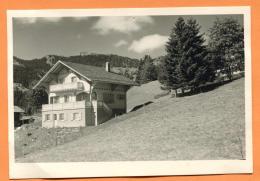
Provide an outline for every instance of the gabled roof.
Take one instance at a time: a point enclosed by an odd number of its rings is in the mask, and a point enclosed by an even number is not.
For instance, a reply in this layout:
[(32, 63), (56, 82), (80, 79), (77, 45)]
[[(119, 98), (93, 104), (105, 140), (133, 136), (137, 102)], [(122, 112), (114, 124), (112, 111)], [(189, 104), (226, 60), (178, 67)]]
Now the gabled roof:
[(112, 72), (107, 72), (104, 67), (100, 67), (87, 65), (69, 62), (58, 61), (43, 77), (37, 84), (33, 87), (34, 89), (40, 85), (44, 82), (49, 82), (51, 79), (50, 74), (57, 72), (64, 66), (68, 68), (74, 72), (80, 75), (86, 79), (91, 82), (102, 82), (116, 84), (133, 86), (134, 85), (138, 85), (138, 84), (126, 77)]

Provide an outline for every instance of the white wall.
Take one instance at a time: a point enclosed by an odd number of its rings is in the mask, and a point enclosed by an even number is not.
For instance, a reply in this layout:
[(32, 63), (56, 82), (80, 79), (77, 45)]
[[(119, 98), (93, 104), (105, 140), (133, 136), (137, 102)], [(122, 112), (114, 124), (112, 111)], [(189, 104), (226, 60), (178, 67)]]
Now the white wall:
[[(108, 103), (109, 107), (113, 109), (122, 109), (126, 108), (126, 87), (122, 85), (113, 85), (108, 83), (104, 83), (98, 82), (94, 87), (93, 91), (97, 93), (97, 100), (100, 101), (104, 101), (104, 96), (103, 98), (104, 93), (109, 93), (113, 94), (114, 98), (114, 102), (112, 103)], [(65, 68), (60, 71), (56, 77), (53, 77), (53, 79), (50, 83), (50, 85), (62, 84), (61, 83), (61, 79), (63, 84), (66, 84), (71, 83), (71, 78), (75, 76), (77, 77), (77, 82), (82, 82), (84, 86), (84, 90), (82, 91), (81, 92), (85, 92), (89, 94), (91, 92), (90, 88), (91, 88), (90, 84), (83, 78)], [(59, 103), (63, 103), (64, 101), (64, 95), (69, 95), (70, 97), (70, 102), (75, 102), (76, 100), (76, 96), (79, 92), (59, 92), (55, 93), (50, 93), (49, 95), (49, 99), (50, 101), (50, 97), (60, 96)], [(121, 101), (118, 97), (119, 94), (125, 97)]]
[(49, 85), (66, 84), (72, 83), (71, 81), (72, 77), (76, 77), (76, 81), (79, 82), (83, 83), (83, 87), (84, 87), (83, 91), (77, 92), (63, 92), (49, 93), (49, 100), (50, 102), (50, 97), (60, 96), (59, 101), (61, 103), (65, 102), (64, 101), (64, 95), (69, 95), (69, 101), (71, 102), (75, 102), (76, 100), (76, 95), (79, 93), (83, 92), (90, 93), (90, 85), (83, 77), (79, 76), (76, 74), (70, 71), (65, 68), (63, 68), (58, 74), (57, 76), (53, 76), (53, 78), (50, 82)]

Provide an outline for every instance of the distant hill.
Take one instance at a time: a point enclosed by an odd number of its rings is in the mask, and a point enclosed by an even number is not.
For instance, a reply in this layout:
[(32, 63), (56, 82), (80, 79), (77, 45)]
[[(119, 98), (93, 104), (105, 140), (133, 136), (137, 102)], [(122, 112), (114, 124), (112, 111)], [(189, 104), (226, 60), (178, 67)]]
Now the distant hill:
[(60, 60), (66, 62), (66, 61), (84, 64), (87, 65), (98, 66), (103, 67), (105, 66), (105, 62), (110, 62), (112, 69), (113, 67), (130, 68), (137, 68), (139, 64), (139, 60), (121, 56), (110, 54), (111, 55), (101, 54), (89, 54), (85, 55), (81, 55), (65, 57), (64, 56), (50, 55), (43, 57), (39, 59), (25, 60), (22, 59), (17, 57), (13, 57), (14, 75), (14, 82), (17, 83), (21, 83), (24, 87), (29, 88), (36, 84), (36, 83), (56, 62)]

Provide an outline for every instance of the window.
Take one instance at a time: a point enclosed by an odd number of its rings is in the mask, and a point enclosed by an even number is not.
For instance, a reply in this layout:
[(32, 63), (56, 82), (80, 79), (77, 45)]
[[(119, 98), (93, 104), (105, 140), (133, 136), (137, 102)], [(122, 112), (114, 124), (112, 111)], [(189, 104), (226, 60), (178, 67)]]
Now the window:
[(54, 98), (53, 96), (53, 103), (58, 103), (59, 101), (59, 96), (55, 96)]
[(64, 120), (64, 113), (60, 113), (59, 116), (59, 120)]
[(63, 78), (59, 78), (58, 81), (59, 84), (61, 84), (65, 81), (64, 80)]
[(46, 114), (45, 117), (46, 122), (47, 121), (50, 120), (50, 114)]
[(103, 99), (105, 103), (114, 103), (114, 94), (110, 93), (104, 93), (103, 95)]
[(53, 114), (53, 120), (57, 120), (57, 114)]
[(64, 100), (65, 104), (67, 102), (69, 102), (69, 96), (67, 95), (64, 96)]
[(74, 77), (71, 77), (71, 82), (76, 82), (77, 81), (77, 77), (76, 76), (72, 76)]
[(95, 92), (92, 93), (92, 98), (93, 100), (97, 100), (97, 93)]
[(78, 93), (80, 94), (76, 95), (76, 101), (90, 100), (89, 99), (89, 95), (87, 93), (83, 92), (84, 93)]
[(79, 113), (73, 113), (73, 120), (79, 120), (80, 118), (79, 117)]
[(125, 95), (123, 94), (118, 94), (117, 97), (118, 100), (125, 100)]
[(50, 97), (50, 104), (53, 104), (54, 100), (53, 102), (53, 97)]

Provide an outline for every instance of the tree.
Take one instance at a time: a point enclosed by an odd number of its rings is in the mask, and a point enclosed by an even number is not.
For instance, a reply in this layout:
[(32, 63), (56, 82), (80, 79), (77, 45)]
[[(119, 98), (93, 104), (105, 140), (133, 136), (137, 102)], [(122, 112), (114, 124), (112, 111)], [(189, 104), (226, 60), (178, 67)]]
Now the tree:
[(34, 89), (32, 90), (33, 106), (37, 109), (39, 109), (40, 108), (42, 104), (47, 104), (48, 102), (48, 95), (45, 90), (44, 88), (40, 88), (38, 89)]
[(138, 67), (136, 78), (136, 82), (141, 83), (143, 82), (143, 78), (144, 66), (144, 61), (145, 60), (141, 59), (140, 60)]
[(211, 63), (209, 58), (207, 52), (204, 42), (203, 34), (200, 34), (200, 27), (197, 22), (193, 19), (188, 19), (186, 23), (181, 16), (176, 22), (172, 30), (169, 40), (166, 45), (166, 50), (167, 54), (163, 65), (165, 74), (164, 76), (166, 80), (161, 80), (166, 86), (174, 89), (182, 87), (189, 86), (195, 87), (208, 81), (212, 81), (214, 78), (214, 72), (211, 67)]
[(20, 89), (15, 87), (14, 90), (14, 105), (21, 107), (22, 107), (24, 98), (24, 91), (20, 90)]
[(244, 68), (244, 39), (243, 28), (238, 22), (238, 21), (232, 18), (227, 18), (223, 19), (218, 19), (214, 22), (213, 27), (208, 31), (210, 32), (209, 37), (209, 42), (208, 46), (213, 60), (216, 68), (222, 70), (226, 73), (230, 80), (232, 79), (232, 72), (236, 69), (243, 70)]
[(165, 87), (167, 83), (167, 80), (168, 72), (167, 72), (165, 63), (166, 61), (165, 56), (160, 62), (157, 67), (157, 69), (158, 77), (157, 75), (159, 82), (163, 85), (164, 85), (163, 87), (167, 89), (167, 87)]
[(14, 91), (14, 105), (16, 105), (23, 108), (24, 109), (26, 113), (30, 115), (34, 113), (40, 108), (42, 104), (47, 104), (48, 102), (48, 95), (44, 89), (42, 88), (35, 90), (29, 90), (23, 91), (17, 88), (15, 88)]
[(137, 79), (136, 77), (137, 82), (142, 84), (151, 81), (157, 80), (157, 69), (153, 62), (153, 60), (149, 55), (145, 55), (144, 58), (141, 59), (139, 65), (137, 75)]
[(144, 82), (147, 82), (157, 80), (157, 71), (156, 67), (153, 62), (153, 59), (148, 55), (147, 54), (144, 58), (144, 66), (143, 70)]
[(127, 67), (126, 67), (123, 75), (128, 78), (132, 80), (134, 80), (135, 74), (136, 73), (130, 70), (132, 69), (130, 69)]

